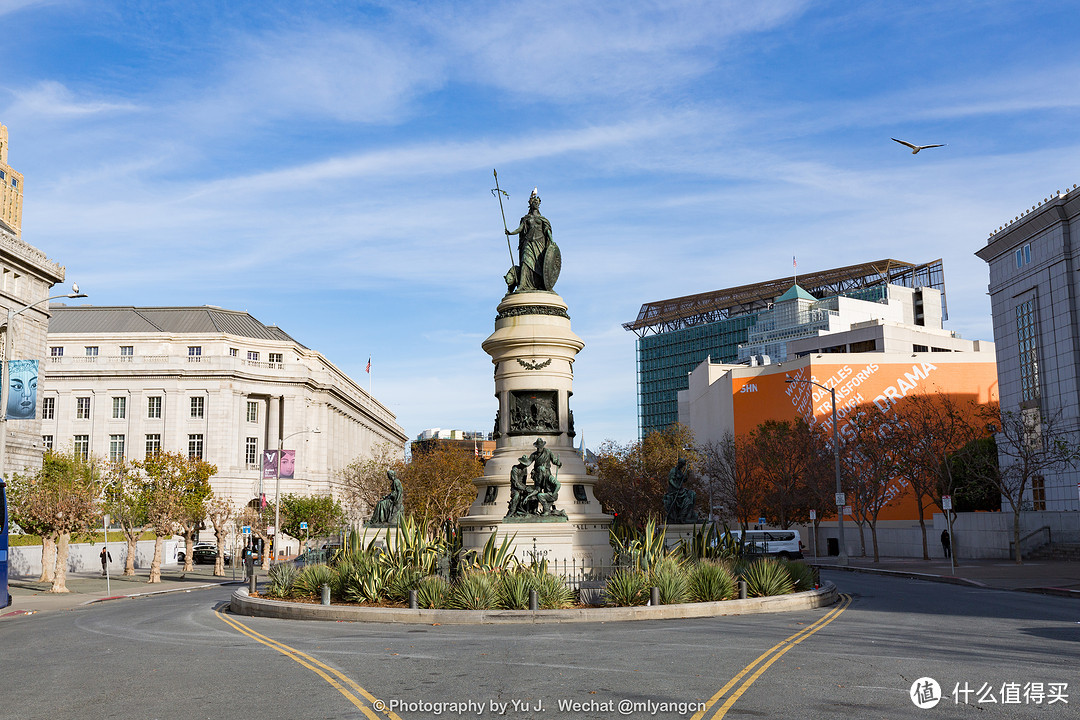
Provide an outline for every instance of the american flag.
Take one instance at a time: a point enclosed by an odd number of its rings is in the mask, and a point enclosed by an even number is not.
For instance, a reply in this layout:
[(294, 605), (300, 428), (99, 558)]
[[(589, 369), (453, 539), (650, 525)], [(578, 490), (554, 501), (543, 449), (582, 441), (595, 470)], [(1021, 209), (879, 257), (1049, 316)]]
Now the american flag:
[(371, 366), (371, 359), (369, 355), (369, 359), (366, 366), (366, 371), (369, 375), (370, 374)]

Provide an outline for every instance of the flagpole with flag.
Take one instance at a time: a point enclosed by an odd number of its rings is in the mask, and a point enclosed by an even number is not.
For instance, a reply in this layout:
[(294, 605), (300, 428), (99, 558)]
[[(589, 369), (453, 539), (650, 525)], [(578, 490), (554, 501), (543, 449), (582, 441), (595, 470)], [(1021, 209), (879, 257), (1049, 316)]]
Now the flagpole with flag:
[(371, 394), (371, 357), (370, 355), (366, 367), (366, 371), (369, 376), (369, 397)]
[(793, 260), (794, 280), (794, 284), (797, 285), (797, 266), (796, 257), (797, 256), (793, 255)]

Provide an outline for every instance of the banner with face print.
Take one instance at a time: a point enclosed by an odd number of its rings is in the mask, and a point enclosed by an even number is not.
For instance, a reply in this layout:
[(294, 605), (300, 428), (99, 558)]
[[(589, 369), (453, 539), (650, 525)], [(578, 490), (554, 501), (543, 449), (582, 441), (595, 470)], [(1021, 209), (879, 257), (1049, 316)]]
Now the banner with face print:
[(294, 478), (295, 470), (295, 462), (296, 450), (282, 450), (280, 454), (279, 463), (279, 476), (282, 478)]
[(6, 411), (6, 419), (32, 419), (36, 417), (36, 402), (39, 366), (38, 360), (12, 360), (7, 363), (6, 381), (8, 385), (8, 399)]

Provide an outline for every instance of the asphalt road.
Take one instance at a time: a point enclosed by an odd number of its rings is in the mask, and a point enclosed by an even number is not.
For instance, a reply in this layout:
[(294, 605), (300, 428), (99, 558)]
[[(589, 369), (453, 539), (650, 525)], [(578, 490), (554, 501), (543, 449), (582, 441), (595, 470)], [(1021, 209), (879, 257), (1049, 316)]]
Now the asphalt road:
[[(845, 573), (826, 574), (846, 597), (835, 607), (793, 613), (650, 622), (524, 626), (400, 626), (288, 621), (233, 616), (225, 610), (231, 587), (90, 605), (75, 610), (13, 618), (0, 625), (0, 718), (192, 720), (198, 718), (420, 718), (443, 717), (570, 718), (758, 718), (1080, 718), (1080, 603), (1070, 599)], [(925, 676), (938, 681), (942, 697), (935, 708), (919, 709), (908, 695), (913, 684)]]

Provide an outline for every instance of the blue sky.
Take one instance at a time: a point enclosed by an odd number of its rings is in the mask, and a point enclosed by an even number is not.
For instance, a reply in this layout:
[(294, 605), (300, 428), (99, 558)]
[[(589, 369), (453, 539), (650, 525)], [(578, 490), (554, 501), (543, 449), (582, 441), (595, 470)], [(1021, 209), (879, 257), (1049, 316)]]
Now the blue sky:
[[(784, 276), (798, 254), (800, 273), (890, 257), (915, 263), (944, 258), (951, 328), (972, 339), (992, 339), (985, 264), (973, 256), (992, 230), (1055, 191), (1080, 182), (1078, 16), (1072, 3), (980, 2), (726, 2), (362, 3), (0, 0), (0, 121), (10, 128), (10, 164), (25, 175), (23, 238), (60, 262), (96, 305), (215, 305), (244, 311), (284, 329), (366, 386), (365, 363), (372, 357), (372, 390), (412, 436), (429, 427), (491, 430), (495, 409), (490, 359), (479, 346), (491, 330), (509, 258), (492, 180), (497, 167), (513, 226), (536, 185), (565, 261), (557, 290), (569, 304), (574, 330), (587, 343), (575, 367), (575, 420), (589, 445), (636, 437), (634, 336), (622, 329), (642, 303)], [(948, 145), (913, 156), (889, 138)]]

